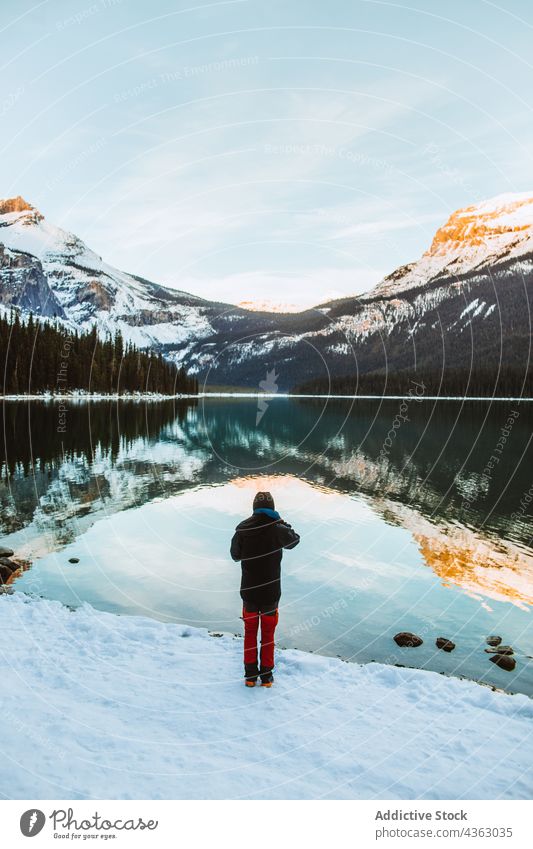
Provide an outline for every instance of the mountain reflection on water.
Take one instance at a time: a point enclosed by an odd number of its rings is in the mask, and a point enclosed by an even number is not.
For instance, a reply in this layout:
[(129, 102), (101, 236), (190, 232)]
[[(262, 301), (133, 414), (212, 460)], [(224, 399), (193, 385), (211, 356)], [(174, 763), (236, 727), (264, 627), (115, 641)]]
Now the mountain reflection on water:
[[(320, 525), (329, 550), (318, 548), (319, 562), (350, 560), (352, 572), (362, 557), (356, 519), (349, 511), (336, 518), (339, 504), (364, 503), (368, 525), (380, 554), (369, 570), (377, 575), (379, 558), (393, 562), (394, 528), (402, 529), (411, 549), (406, 565), (430, 567), (441, 588), (458, 592), (489, 615), (527, 617), (533, 597), (533, 570), (531, 498), (531, 412), (527, 402), (411, 402), (407, 417), (386, 442), (402, 402), (373, 400), (271, 399), (260, 423), (256, 425), (257, 400), (241, 398), (201, 398), (196, 401), (69, 403), (65, 431), (59, 433), (57, 404), (49, 402), (5, 402), (0, 491), (2, 539), (21, 557), (30, 558), (43, 575), (45, 595), (53, 594), (46, 580), (50, 553), (72, 545), (96, 524), (100, 540), (106, 536), (103, 521), (122, 511), (180, 496), (184, 512), (193, 511), (196, 520), (181, 529), (184, 546), (197, 559), (227, 560), (227, 538), (238, 516), (233, 514), (232, 493), (269, 484), (282, 496), (284, 479), (295, 504), (284, 505), (291, 520), (305, 526), (306, 501), (315, 526)], [(222, 529), (209, 536), (202, 526), (202, 513), (216, 508), (197, 490), (231, 485)], [(354, 659), (389, 659), (377, 647), (383, 627), (366, 655), (354, 650), (355, 643), (338, 637), (335, 649)], [(332, 595), (326, 574), (315, 572), (312, 592), (319, 595), (304, 606), (312, 613)], [(199, 616), (189, 597), (187, 616), (192, 622), (231, 623), (226, 607), (211, 618)], [(326, 651), (339, 614), (319, 626), (316, 649)], [(301, 633), (299, 642), (286, 636), (285, 642), (311, 648), (315, 634)], [(518, 627), (524, 654), (531, 654), (525, 620)], [(159, 609), (154, 597), (151, 614), (169, 618), (171, 611)], [(289, 603), (294, 580), (289, 570), (285, 584)], [(108, 597), (99, 599), (104, 608), (121, 607)], [(506, 687), (505, 673), (497, 669), (495, 683)], [(334, 544), (335, 534), (346, 540), (347, 551)], [(512, 425), (502, 443), (502, 431), (512, 413)], [(398, 662), (420, 663), (412, 656), (399, 655)], [(15, 585), (23, 590), (29, 580), (27, 572)], [(79, 585), (79, 598), (95, 602)], [(431, 659), (423, 660), (432, 668), (439, 668)], [(135, 604), (120, 609), (137, 612)], [(298, 478), (306, 487), (294, 489)], [(364, 552), (373, 549), (370, 537)], [(481, 677), (468, 668), (464, 674)], [(313, 556), (318, 553), (315, 534)], [(174, 562), (175, 574), (183, 567)]]

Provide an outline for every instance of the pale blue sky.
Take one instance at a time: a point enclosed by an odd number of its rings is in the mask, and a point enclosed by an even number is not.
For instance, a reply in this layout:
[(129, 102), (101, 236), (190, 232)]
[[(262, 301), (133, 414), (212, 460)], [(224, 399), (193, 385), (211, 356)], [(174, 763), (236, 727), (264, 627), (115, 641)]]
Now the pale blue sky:
[(165, 284), (226, 301), (265, 300), (306, 305), (334, 296), (363, 291), (400, 264), (417, 258), (430, 242), (435, 229), (454, 209), (503, 192), (533, 190), (532, 108), (533, 104), (533, 7), (526, 0), (501, 3), (413, 0), (408, 4), (367, 0), (237, 0), (230, 2), (110, 0), (3, 0), (0, 6), (0, 28), (2, 32), (0, 197), (22, 194), (56, 223), (75, 232), (112, 264)]

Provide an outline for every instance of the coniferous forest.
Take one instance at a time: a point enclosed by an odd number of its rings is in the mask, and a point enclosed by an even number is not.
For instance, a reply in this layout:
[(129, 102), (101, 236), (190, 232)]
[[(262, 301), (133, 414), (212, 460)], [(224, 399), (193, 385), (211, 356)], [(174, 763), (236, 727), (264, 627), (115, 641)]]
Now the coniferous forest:
[(368, 395), (380, 397), (389, 395), (408, 396), (415, 385), (419, 386), (416, 394), (439, 397), (533, 397), (533, 369), (526, 364), (513, 367), (500, 367), (495, 363), (468, 368), (448, 368), (443, 371), (421, 369), (417, 371), (377, 372), (333, 377), (329, 380), (321, 377), (301, 383), (292, 390), (297, 394), (340, 395)]
[(27, 320), (21, 320), (19, 312), (14, 311), (8, 316), (0, 316), (0, 361), (2, 368), (0, 394), (64, 393), (79, 390), (95, 393), (119, 393), (148, 392), (169, 395), (198, 393), (197, 378), (188, 377), (184, 370), (164, 359), (161, 354), (140, 350), (130, 343), (126, 343), (119, 332), (105, 340), (100, 339), (95, 328), (85, 333), (72, 332), (59, 323), (46, 323), (34, 320), (31, 314)]

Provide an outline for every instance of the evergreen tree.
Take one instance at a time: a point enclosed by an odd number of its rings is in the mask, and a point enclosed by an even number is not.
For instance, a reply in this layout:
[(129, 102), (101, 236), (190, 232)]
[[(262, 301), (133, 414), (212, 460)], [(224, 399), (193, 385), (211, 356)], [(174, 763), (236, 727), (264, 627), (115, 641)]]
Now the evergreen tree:
[(34, 320), (32, 315), (23, 320), (17, 311), (12, 310), (9, 316), (0, 316), (0, 362), (2, 366), (0, 394), (44, 393), (61, 393), (78, 390), (96, 393), (115, 393), (152, 392), (166, 395), (181, 394), (198, 394), (198, 381), (188, 376), (183, 369), (164, 359), (161, 354), (138, 349), (131, 343), (125, 343), (120, 331), (104, 340), (99, 338), (95, 326), (85, 334), (68, 330), (57, 321), (53, 323)]
[(298, 394), (337, 395), (361, 396), (368, 395), (380, 397), (390, 395), (406, 396), (415, 391), (414, 386), (418, 384), (417, 394), (438, 397), (533, 397), (533, 369), (529, 362), (523, 363), (518, 362), (502, 366), (496, 358), (493, 363), (486, 361), (481, 365), (476, 365), (471, 368), (448, 368), (439, 372), (425, 369), (391, 372), (372, 372), (363, 374), (310, 380), (295, 387), (293, 391)]

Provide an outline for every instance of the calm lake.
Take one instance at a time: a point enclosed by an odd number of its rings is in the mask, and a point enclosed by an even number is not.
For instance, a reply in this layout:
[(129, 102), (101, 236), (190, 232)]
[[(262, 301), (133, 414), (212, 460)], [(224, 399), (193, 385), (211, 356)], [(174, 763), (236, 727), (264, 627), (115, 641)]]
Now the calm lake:
[[(512, 401), (487, 402), (372, 400), (270, 399), (258, 409), (258, 399), (225, 397), (185, 402), (71, 402), (61, 412), (59, 402), (3, 402), (0, 542), (28, 561), (26, 571), (11, 584), (14, 589), (76, 605), (87, 602), (103, 610), (151, 617), (240, 634), (239, 566), (228, 557), (234, 526), (249, 514), (254, 491), (270, 488), (280, 513), (302, 536), (300, 547), (284, 556), (278, 644), (363, 662), (400, 663), (467, 677), (533, 696), (531, 605), (533, 597), (532, 404)], [(495, 633), (515, 649), (516, 669), (508, 673), (491, 663), (484, 638)], [(391, 637), (402, 629), (416, 632), (425, 640), (420, 649), (397, 648)], [(453, 640), (457, 647), (450, 655), (434, 648), (439, 635)]]

